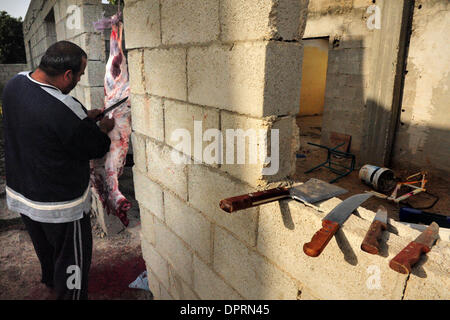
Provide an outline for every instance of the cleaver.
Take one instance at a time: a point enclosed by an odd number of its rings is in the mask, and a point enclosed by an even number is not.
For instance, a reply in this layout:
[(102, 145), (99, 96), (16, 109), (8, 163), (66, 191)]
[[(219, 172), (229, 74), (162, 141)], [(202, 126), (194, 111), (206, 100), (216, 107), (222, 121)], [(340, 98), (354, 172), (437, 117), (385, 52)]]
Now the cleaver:
[(256, 192), (233, 197), (221, 200), (219, 204), (221, 209), (229, 213), (272, 202), (282, 199), (289, 198), (302, 202), (311, 204), (331, 198), (349, 192), (345, 189), (328, 183), (318, 179), (310, 179), (307, 182), (297, 186), (289, 188), (285, 187), (279, 187), (263, 191)]

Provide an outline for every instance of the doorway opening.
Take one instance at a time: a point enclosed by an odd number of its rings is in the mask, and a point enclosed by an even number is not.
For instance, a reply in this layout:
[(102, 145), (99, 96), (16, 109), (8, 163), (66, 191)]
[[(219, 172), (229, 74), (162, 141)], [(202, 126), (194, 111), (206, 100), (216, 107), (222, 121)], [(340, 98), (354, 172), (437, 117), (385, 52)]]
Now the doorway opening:
[(297, 115), (297, 124), (300, 129), (300, 141), (302, 149), (308, 147), (308, 142), (320, 144), (322, 128), (322, 121), (324, 110), (326, 82), (327, 78), (328, 58), (329, 37), (315, 38), (303, 39), (304, 49), (302, 70), (301, 93), (299, 112)]

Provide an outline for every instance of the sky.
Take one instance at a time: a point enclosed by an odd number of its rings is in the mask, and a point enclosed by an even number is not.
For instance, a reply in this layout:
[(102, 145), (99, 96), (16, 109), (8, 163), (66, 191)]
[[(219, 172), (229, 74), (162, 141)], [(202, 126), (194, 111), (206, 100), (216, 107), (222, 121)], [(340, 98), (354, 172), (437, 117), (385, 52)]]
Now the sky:
[(29, 5), (31, 0), (0, 0), (0, 11), (5, 11), (9, 13), (12, 17), (22, 17), (22, 21), (24, 19)]

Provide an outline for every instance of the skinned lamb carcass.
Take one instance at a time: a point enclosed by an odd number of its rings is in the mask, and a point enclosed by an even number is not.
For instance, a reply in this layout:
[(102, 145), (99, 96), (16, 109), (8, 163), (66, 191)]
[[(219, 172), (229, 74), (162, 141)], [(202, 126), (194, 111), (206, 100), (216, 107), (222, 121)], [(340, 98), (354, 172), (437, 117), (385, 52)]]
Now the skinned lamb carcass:
[[(131, 207), (131, 202), (120, 192), (119, 187), (118, 179), (121, 175), (126, 161), (126, 157), (128, 150), (131, 131), (131, 115), (130, 102), (129, 99), (119, 107), (106, 115), (115, 119), (115, 126), (108, 134), (111, 140), (111, 144), (109, 152), (103, 158), (91, 161), (91, 181), (99, 196), (104, 208), (106, 208), (107, 214), (112, 214), (117, 216), (125, 226), (128, 226), (129, 221), (127, 217), (127, 212)], [(111, 21), (110, 52), (108, 61), (106, 67), (106, 72), (104, 82), (104, 88), (105, 94), (103, 110), (111, 106), (122, 99), (129, 96), (130, 90), (126, 59), (122, 50), (122, 38), (123, 26), (117, 14), (107, 21)]]

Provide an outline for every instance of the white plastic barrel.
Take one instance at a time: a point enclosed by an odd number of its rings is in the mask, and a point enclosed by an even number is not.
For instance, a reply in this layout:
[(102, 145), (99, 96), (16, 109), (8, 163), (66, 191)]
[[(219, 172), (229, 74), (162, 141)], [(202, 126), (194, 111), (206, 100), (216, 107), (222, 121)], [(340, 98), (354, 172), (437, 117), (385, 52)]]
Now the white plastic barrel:
[(364, 165), (359, 172), (359, 178), (365, 183), (371, 186), (376, 190), (382, 192), (386, 192), (392, 190), (395, 185), (394, 174), (390, 169), (376, 166), (372, 165)]

